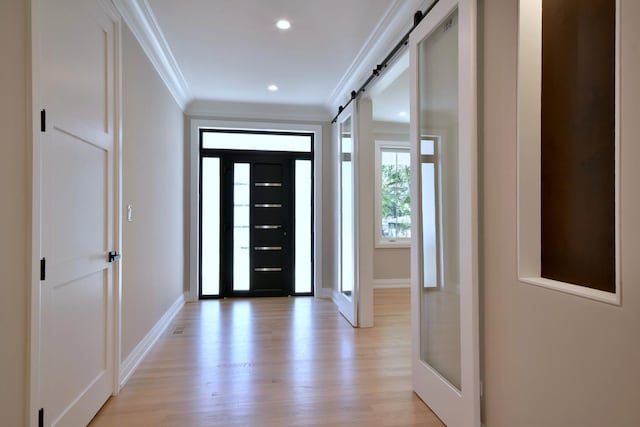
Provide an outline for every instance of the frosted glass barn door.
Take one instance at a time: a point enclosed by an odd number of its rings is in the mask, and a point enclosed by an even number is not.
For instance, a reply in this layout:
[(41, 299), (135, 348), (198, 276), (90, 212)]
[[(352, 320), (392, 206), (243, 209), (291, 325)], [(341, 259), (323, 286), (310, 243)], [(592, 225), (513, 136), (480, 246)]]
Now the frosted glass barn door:
[(410, 39), (411, 67), (412, 222), (415, 226), (412, 244), (412, 372), (414, 390), (449, 427), (480, 425), (478, 334), (477, 258), (476, 157), (475, 29), (476, 9), (475, 1), (441, 0), (412, 33)]
[(349, 108), (342, 113), (336, 126), (338, 158), (339, 194), (338, 206), (339, 224), (338, 236), (339, 242), (339, 265), (338, 278), (339, 288), (334, 294), (334, 298), (341, 314), (356, 328), (358, 325), (358, 305), (359, 299), (357, 245), (357, 228), (355, 222), (357, 205), (356, 188), (356, 170), (357, 166), (354, 153), (356, 146), (353, 108)]

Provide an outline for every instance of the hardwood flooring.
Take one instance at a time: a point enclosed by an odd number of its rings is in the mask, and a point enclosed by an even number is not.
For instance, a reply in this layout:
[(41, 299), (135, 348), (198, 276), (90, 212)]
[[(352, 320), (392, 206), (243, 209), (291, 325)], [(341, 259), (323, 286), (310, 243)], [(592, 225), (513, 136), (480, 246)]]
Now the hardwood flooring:
[(410, 306), (408, 289), (392, 290), (375, 290), (375, 328), (353, 329), (330, 301), (306, 297), (288, 298), (211, 300), (187, 304), (175, 319), (164, 337), (158, 341), (118, 396), (110, 399), (92, 421), (91, 427), (120, 426), (220, 426), (224, 427), (345, 426), (367, 427), (388, 426), (443, 426), (441, 422), (411, 390), (410, 371)]

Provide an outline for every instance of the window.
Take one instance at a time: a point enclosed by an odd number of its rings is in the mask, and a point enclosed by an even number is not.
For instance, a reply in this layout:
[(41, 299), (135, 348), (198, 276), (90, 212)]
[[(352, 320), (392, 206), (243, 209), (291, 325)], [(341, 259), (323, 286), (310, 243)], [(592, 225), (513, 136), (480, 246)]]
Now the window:
[(312, 152), (312, 141), (309, 135), (305, 134), (282, 132), (258, 131), (230, 129), (202, 129), (202, 148), (209, 149), (245, 150), (262, 151), (308, 152)]
[[(619, 107), (620, 91), (619, 60), (619, 9), (606, 2), (597, 5), (604, 8), (594, 14), (595, 6), (588, 2), (520, 0), (518, 74), (518, 272), (521, 282), (613, 304), (621, 304), (620, 279), (619, 198), (620, 121)], [(581, 45), (595, 37), (599, 42), (580, 55), (558, 56), (558, 52), (570, 52), (573, 44)], [(558, 22), (557, 16), (571, 17)], [(547, 57), (561, 59), (546, 62)], [(561, 92), (554, 92), (554, 88), (561, 88)]]
[(376, 242), (376, 247), (398, 246), (403, 247), (409, 247), (411, 235), (410, 184), (410, 151), (408, 142), (398, 142), (376, 141), (376, 220), (375, 224)]

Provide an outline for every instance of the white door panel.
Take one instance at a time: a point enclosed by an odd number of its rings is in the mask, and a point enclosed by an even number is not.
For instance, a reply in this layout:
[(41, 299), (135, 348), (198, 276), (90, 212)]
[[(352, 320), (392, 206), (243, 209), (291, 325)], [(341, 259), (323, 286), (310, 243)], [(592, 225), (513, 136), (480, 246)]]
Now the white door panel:
[[(107, 195), (109, 190), (108, 179), (109, 173), (108, 169), (110, 152), (89, 142), (71, 136), (55, 128), (50, 129), (46, 144), (42, 147), (43, 159), (43, 200), (48, 220), (52, 226), (45, 250), (52, 266), (71, 261), (83, 256), (100, 255), (100, 260), (105, 261), (104, 253), (108, 250), (109, 240), (107, 222), (109, 216)], [(91, 207), (91, 215), (87, 215), (87, 206)]]
[(74, 425), (84, 425), (93, 414), (84, 409), (97, 410), (111, 393), (109, 344), (107, 334), (109, 317), (104, 302), (109, 292), (108, 285), (108, 274), (104, 271), (99, 271), (94, 274), (54, 286), (47, 286), (43, 291), (44, 322), (42, 330), (44, 339), (43, 370), (42, 382), (44, 395), (47, 399), (43, 407), (52, 425), (73, 425), (72, 420), (81, 421)]
[(477, 206), (475, 30), (476, 8), (475, 0), (441, 0), (410, 35), (411, 79), (412, 208), (412, 219), (415, 235), (412, 241), (412, 299), (413, 385), (416, 392), (449, 427), (476, 427), (480, 425), (477, 249)]
[(108, 252), (114, 249), (115, 223), (114, 201), (115, 175), (115, 59), (116, 23), (99, 0), (47, 0), (37, 2), (39, 46), (38, 73), (42, 107), (46, 112), (46, 130), (40, 136), (41, 257), (46, 258), (46, 278), (40, 282), (39, 386), (39, 405), (44, 409), (44, 425), (75, 426), (86, 425), (109, 397), (114, 389), (113, 264), (108, 261)]
[[(42, 1), (42, 70), (41, 70), (43, 98), (47, 100), (47, 107), (50, 121), (62, 131), (67, 131), (79, 138), (107, 147), (111, 145), (113, 138), (114, 105), (113, 101), (114, 41), (114, 23), (104, 11), (99, 0), (83, 1), (73, 0)], [(68, 108), (69, 104), (76, 107)]]

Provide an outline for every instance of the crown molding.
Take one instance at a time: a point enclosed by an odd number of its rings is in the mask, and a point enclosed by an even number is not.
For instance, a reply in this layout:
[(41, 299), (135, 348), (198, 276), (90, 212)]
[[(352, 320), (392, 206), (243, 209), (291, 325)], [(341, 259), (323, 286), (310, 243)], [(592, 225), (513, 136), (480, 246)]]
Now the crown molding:
[(195, 117), (230, 119), (281, 120), (307, 122), (329, 122), (331, 112), (323, 106), (278, 104), (269, 104), (199, 100), (195, 100), (188, 104), (185, 112), (186, 116)]
[(326, 106), (332, 111), (348, 101), (352, 90), (357, 90), (369, 76), (374, 68), (382, 61), (393, 47), (412, 26), (414, 13), (424, 4), (424, 0), (395, 0), (390, 6), (352, 62), (337, 85), (331, 93), (326, 102)]
[(192, 96), (187, 83), (165, 38), (147, 0), (112, 0), (115, 6), (132, 32), (177, 103), (180, 107), (184, 111)]

